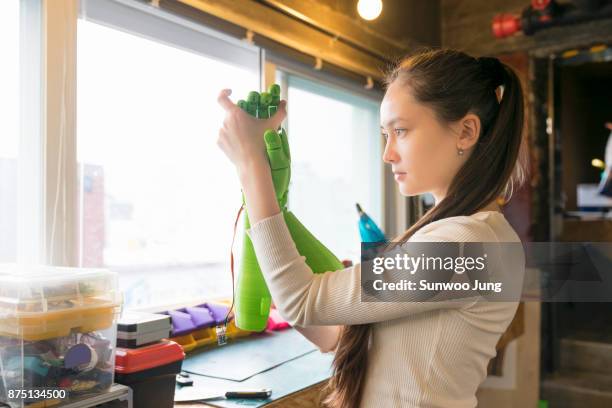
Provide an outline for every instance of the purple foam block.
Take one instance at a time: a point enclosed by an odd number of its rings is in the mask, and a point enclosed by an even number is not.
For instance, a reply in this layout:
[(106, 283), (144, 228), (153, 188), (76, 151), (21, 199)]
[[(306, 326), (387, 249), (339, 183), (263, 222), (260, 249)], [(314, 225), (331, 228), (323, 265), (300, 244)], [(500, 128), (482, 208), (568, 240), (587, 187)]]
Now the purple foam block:
[(191, 315), (185, 312), (180, 311), (168, 311), (167, 314), (171, 316), (172, 324), (172, 337), (185, 335), (195, 330), (197, 328), (191, 318)]
[(208, 308), (204, 307), (188, 307), (184, 309), (191, 317), (191, 319), (194, 323), (197, 329), (213, 326), (215, 324), (215, 320), (211, 312)]
[[(214, 319), (216, 324), (219, 324), (225, 321), (225, 318), (229, 310), (229, 306), (218, 304), (206, 303), (201, 306), (207, 307), (211, 313)], [(232, 319), (227, 319), (230, 320)]]

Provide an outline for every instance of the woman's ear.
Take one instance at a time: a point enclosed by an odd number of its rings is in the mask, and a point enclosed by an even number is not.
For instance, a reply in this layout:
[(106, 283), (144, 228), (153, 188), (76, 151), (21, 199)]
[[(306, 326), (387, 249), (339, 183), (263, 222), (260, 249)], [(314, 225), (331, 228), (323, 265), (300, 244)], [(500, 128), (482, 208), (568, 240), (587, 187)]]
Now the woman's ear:
[(457, 135), (457, 148), (460, 148), (464, 150), (467, 150), (474, 146), (477, 142), (479, 137), (481, 124), (478, 116), (472, 113), (468, 113), (464, 118), (459, 121), (460, 126)]

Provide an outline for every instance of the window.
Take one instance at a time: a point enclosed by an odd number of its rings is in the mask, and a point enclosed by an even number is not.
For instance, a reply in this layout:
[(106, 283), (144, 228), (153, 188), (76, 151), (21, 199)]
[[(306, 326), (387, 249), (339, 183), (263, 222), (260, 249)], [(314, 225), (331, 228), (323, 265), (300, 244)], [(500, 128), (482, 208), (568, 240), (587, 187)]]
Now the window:
[[(93, 6), (106, 3), (88, 1), (88, 19), (81, 19), (78, 24), (77, 129), (81, 216), (80, 239), (81, 266), (104, 266), (119, 272), (126, 308), (144, 308), (232, 294), (229, 255), (233, 223), (241, 201), (240, 186), (233, 167), (216, 145), (217, 131), (224, 115), (215, 98), (222, 87), (231, 87), (237, 96), (259, 88), (258, 52), (230, 43), (223, 45), (229, 57), (246, 52), (253, 57), (246, 61), (231, 61), (209, 56), (189, 48), (192, 44), (208, 46), (219, 39), (199, 39), (200, 33), (147, 14), (129, 10), (135, 15), (129, 24), (147, 35), (141, 35), (92, 21)], [(128, 20), (124, 11), (106, 14)], [(156, 33), (150, 30), (163, 30), (170, 23), (170, 31)]]
[(382, 141), (379, 134), (379, 102), (291, 74), (287, 75), (288, 91), (288, 123), (287, 128), (292, 158), (292, 174), (288, 206), (312, 233), (335, 254), (341, 259), (360, 260), (360, 239), (358, 227), (358, 217), (355, 204), (359, 203), (378, 225), (382, 227), (383, 180)]
[[(0, 210), (0, 262), (20, 260), (74, 265), (74, 242), (78, 243), (79, 267), (106, 267), (119, 272), (127, 308), (149, 308), (230, 294), (229, 249), (236, 212), (241, 202), (240, 188), (234, 169), (214, 143), (223, 113), (215, 98), (221, 87), (232, 87), (235, 97), (259, 88), (263, 54), (257, 47), (229, 37), (142, 2), (107, 0), (80, 0), (78, 28), (76, 121), (77, 157), (74, 157), (73, 83), (74, 55), (74, 4), (59, 4), (46, 24), (42, 24), (43, 4), (36, 0), (9, 0), (0, 2), (0, 49), (4, 57), (0, 69)], [(289, 204), (302, 221), (341, 258), (359, 259), (359, 240), (354, 202), (359, 202), (377, 222), (381, 223), (382, 186), (381, 143), (378, 137), (378, 101), (289, 74), (283, 89), (288, 90), (290, 103), (289, 130), (293, 155), (293, 180)], [(75, 211), (68, 207), (79, 199), (78, 240), (72, 240)], [(41, 52), (50, 35), (61, 44)], [(320, 122), (326, 123), (325, 128), (313, 128), (313, 105)], [(55, 112), (44, 120), (50, 108), (64, 113), (60, 120)], [(78, 197), (72, 193), (78, 175)], [(239, 230), (235, 250), (239, 252), (241, 234)], [(60, 224), (63, 233), (54, 233)]]
[(0, 2), (0, 52), (3, 56), (0, 66), (0, 112), (3, 112), (0, 116), (0, 262), (14, 262), (17, 258), (17, 201), (18, 194), (17, 187), (19, 147), (20, 96), (19, 51), (20, 42), (19, 37), (20, 5), (19, 0), (8, 0)]

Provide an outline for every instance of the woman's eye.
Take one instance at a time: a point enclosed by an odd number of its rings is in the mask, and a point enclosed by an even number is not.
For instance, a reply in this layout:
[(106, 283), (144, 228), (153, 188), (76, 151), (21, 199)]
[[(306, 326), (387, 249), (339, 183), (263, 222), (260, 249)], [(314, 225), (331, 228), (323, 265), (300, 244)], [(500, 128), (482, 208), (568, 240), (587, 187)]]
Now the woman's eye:
[(397, 135), (400, 135), (401, 133), (406, 131), (406, 129), (402, 128), (396, 128), (398, 129), (394, 129)]
[(388, 138), (388, 134), (386, 133), (381, 133), (381, 135), (386, 141)]

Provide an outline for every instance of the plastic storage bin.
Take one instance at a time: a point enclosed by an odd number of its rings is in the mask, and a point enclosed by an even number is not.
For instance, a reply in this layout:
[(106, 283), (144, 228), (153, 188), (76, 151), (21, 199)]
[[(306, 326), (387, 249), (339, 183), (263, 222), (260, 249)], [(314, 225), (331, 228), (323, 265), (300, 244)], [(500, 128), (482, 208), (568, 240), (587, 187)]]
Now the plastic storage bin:
[(146, 408), (150, 407), (161, 408), (172, 408), (174, 404), (174, 396), (176, 380), (176, 375), (180, 372), (185, 353), (180, 345), (173, 341), (166, 340), (147, 346), (131, 349), (118, 347), (116, 355), (116, 382), (131, 387), (133, 392), (133, 402), (135, 408)]
[[(116, 321), (120, 313), (121, 299), (117, 284), (117, 274), (107, 270), (34, 266), (0, 265), (0, 402), (8, 403), (13, 407), (45, 407), (76, 400), (107, 391), (113, 383), (116, 334)], [(52, 398), (32, 398), (20, 391), (26, 390), (58, 388), (66, 392), (52, 394)]]

